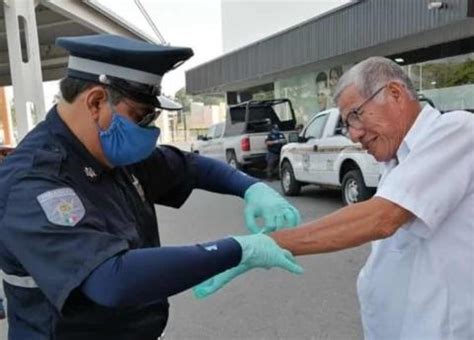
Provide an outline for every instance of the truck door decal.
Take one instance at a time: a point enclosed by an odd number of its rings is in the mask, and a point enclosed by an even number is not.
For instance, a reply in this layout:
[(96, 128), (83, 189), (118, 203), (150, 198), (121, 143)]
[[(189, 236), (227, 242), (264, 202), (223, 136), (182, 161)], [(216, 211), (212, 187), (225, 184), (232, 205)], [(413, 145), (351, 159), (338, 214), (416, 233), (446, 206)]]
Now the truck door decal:
[(307, 172), (309, 171), (310, 163), (310, 158), (308, 153), (304, 153), (303, 156), (303, 171)]

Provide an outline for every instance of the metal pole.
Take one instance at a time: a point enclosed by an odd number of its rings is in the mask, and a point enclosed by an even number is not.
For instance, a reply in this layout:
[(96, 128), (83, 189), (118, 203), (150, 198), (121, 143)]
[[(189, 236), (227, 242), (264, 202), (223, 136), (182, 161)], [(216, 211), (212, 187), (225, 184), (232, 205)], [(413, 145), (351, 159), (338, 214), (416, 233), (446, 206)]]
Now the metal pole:
[(40, 53), (35, 10), (36, 4), (36, 0), (24, 0), (20, 1), (10, 0), (3, 0), (8, 50), (10, 65), (11, 76), (13, 85), (14, 101), (19, 139), (23, 138), (33, 126), (32, 114), (35, 113), (41, 121), (45, 115), (44, 93), (43, 92), (41, 66)]
[(420, 64), (419, 69), (420, 73), (419, 71), (420, 85), (420, 87), (419, 91), (422, 92), (423, 88), (423, 79), (422, 68), (422, 64)]
[(183, 115), (183, 119), (184, 133), (184, 141), (187, 142), (187, 128), (186, 119), (186, 115), (184, 111), (181, 111), (182, 115)]

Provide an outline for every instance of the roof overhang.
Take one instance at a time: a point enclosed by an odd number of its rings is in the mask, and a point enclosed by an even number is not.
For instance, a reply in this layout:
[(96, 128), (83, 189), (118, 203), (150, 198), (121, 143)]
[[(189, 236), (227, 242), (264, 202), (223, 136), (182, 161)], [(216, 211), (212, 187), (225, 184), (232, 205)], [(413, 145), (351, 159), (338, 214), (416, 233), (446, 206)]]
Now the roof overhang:
[(345, 5), (227, 54), (191, 69), (186, 72), (186, 91), (191, 94), (209, 94), (238, 91), (304, 73), (329, 68), (334, 66), (351, 64), (374, 55), (390, 56), (457, 41), (470, 41), (474, 35), (474, 1), (470, 0), (449, 1), (446, 8), (430, 9), (428, 1), (385, 1), (368, 0), (364, 1), (352, 1)]
[[(103, 6), (95, 0), (86, 0), (82, 1), (72, 0), (38, 0), (35, 10), (37, 25), (42, 73), (44, 81), (60, 79), (65, 75), (68, 55), (66, 51), (55, 46), (55, 39), (60, 36), (67, 36), (86, 35), (100, 33), (116, 34), (146, 41), (157, 43), (157, 41), (129, 23), (119, 16)], [(2, 0), (0, 4), (0, 86), (7, 86), (12, 84), (10, 72), (10, 63), (8, 55), (7, 36), (3, 5), (8, 6), (8, 2), (13, 0)]]

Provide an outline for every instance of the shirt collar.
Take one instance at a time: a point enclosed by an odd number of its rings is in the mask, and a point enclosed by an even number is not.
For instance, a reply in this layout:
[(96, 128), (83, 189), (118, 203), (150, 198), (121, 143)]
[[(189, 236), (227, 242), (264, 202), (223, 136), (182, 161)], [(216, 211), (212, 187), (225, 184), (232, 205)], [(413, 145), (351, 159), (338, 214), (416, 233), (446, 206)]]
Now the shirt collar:
[(77, 155), (81, 161), (85, 176), (91, 180), (97, 179), (107, 168), (100, 163), (85, 147), (82, 143), (72, 132), (59, 115), (57, 111), (57, 107), (56, 105), (47, 113), (46, 121), (52, 133), (57, 136), (71, 148), (75, 155)]
[(440, 114), (440, 112), (432, 107), (427, 103), (420, 112), (417, 117), (414, 123), (404, 138), (398, 149), (396, 154), (397, 158), (397, 163), (405, 159), (411, 150), (418, 141), (424, 138), (423, 134), (427, 127), (431, 126), (433, 122)]

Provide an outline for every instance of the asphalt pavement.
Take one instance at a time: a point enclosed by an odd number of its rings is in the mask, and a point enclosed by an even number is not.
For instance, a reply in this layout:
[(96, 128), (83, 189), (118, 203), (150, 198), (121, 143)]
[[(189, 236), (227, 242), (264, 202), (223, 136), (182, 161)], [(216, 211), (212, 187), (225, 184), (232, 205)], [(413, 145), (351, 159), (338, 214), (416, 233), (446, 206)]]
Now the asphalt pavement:
[[(308, 256), (297, 259), (305, 268), (305, 273), (299, 277), (277, 269), (267, 270), (254, 270), (235, 280), (214, 295), (204, 300), (196, 300), (189, 291), (171, 298), (170, 320), (166, 332), (166, 339), (328, 339), (341, 340), (362, 338), (359, 310), (356, 294), (356, 277), (368, 253), (368, 246), (330, 254)], [(222, 238), (228, 235), (246, 234), (242, 212), (244, 205), (242, 200), (234, 197), (214, 194), (196, 190), (180, 210), (158, 206), (158, 217), (163, 245), (180, 245)], [(342, 207), (340, 193), (336, 191), (319, 190), (314, 187), (306, 187), (299, 197), (288, 199), (301, 211), (303, 222), (324, 216)], [(0, 340), (6, 340), (6, 321), (0, 321)], [(279, 182), (269, 183), (280, 192)]]
[[(332, 339), (336, 340), (362, 339), (362, 333), (356, 291), (356, 280), (358, 272), (365, 261), (369, 247), (365, 247), (329, 254), (302, 257), (297, 259), (305, 269), (305, 273), (301, 276), (292, 275), (277, 269), (267, 270), (255, 270), (235, 280), (214, 295), (204, 300), (195, 300), (189, 292), (171, 298), (171, 309), (170, 320), (166, 333), (166, 339)], [(231, 234), (245, 234), (242, 215), (243, 201), (237, 198), (196, 191), (180, 210), (158, 207), (162, 243), (176, 245), (216, 239)], [(339, 192), (318, 190), (314, 187), (303, 188), (302, 196), (289, 199), (301, 212), (304, 222), (329, 214), (342, 206)], [(279, 182), (271, 182), (272, 186), (280, 192)]]

